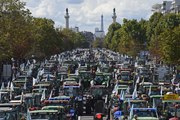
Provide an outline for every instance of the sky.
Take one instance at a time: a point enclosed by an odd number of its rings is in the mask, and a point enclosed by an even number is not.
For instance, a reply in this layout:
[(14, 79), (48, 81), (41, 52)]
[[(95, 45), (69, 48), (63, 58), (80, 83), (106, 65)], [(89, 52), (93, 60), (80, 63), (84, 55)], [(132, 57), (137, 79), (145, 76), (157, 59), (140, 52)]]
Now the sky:
[(95, 29), (96, 28), (100, 28), (101, 23), (100, 22), (102, 13), (104, 17), (104, 31), (107, 32), (109, 26), (112, 22), (113, 7), (114, 8), (116, 9), (117, 21), (118, 23), (122, 24), (122, 22), (123, 18), (140, 20), (141, 18), (146, 19), (148, 19), (152, 14), (152, 10), (151, 12), (152, 5), (156, 4), (157, 3), (162, 3), (163, 0), (21, 0), (25, 2), (26, 2), (26, 8), (28, 8), (31, 12), (33, 17), (39, 17), (51, 19), (55, 22), (55, 26), (58, 27), (65, 27), (65, 20), (64, 16), (67, 8), (69, 9), (70, 20), (70, 27), (79, 27), (80, 32), (81, 31), (90, 31), (94, 33)]

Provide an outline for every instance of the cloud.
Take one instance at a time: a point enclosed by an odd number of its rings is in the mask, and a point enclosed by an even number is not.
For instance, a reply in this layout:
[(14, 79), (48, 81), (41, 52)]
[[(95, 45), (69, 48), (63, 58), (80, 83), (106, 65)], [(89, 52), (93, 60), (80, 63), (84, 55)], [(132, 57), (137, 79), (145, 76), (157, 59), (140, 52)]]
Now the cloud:
[(83, 0), (68, 0), (66, 1), (70, 4), (80, 4), (85, 1)]
[(77, 26), (80, 27), (80, 30), (88, 30), (92, 32), (94, 32), (94, 28), (99, 27), (100, 27), (100, 18), (102, 13), (104, 17), (104, 27), (106, 32), (108, 28), (108, 27), (112, 22), (112, 16), (113, 8), (116, 8), (117, 20), (117, 22), (122, 23), (122, 19), (124, 18), (131, 19), (142, 19), (140, 18), (148, 19), (152, 13), (151, 12), (151, 7), (156, 3), (162, 3), (163, 0), (22, 0), (27, 2), (27, 8), (31, 11), (33, 16), (38, 17), (46, 17), (55, 21), (56, 26), (60, 26), (65, 27), (65, 19), (64, 17), (65, 13), (65, 9), (68, 8), (69, 9), (70, 19), (70, 26), (73, 27)]

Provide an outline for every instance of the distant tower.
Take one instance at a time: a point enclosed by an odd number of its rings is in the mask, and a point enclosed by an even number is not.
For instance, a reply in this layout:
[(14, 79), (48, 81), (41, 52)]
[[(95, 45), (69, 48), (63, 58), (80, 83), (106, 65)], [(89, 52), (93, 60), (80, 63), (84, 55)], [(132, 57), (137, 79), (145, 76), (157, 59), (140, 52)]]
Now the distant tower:
[(68, 12), (68, 8), (66, 8), (66, 13), (65, 17), (66, 21), (66, 28), (69, 29), (69, 17), (70, 17)]
[(101, 31), (104, 31), (103, 24), (103, 15), (101, 15)]
[(116, 18), (117, 18), (115, 10), (115, 7), (113, 10), (113, 14), (112, 19), (113, 17), (113, 23), (116, 23)]

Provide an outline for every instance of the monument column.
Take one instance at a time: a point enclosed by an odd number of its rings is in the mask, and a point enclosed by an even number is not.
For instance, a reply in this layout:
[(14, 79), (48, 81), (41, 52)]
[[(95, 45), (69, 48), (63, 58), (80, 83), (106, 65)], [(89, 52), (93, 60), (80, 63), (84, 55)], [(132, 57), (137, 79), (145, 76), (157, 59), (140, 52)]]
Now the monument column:
[(113, 9), (113, 13), (112, 20), (113, 18), (113, 23), (116, 23), (116, 18), (117, 18), (115, 10), (115, 8)]
[(66, 28), (69, 29), (69, 19), (70, 17), (68, 12), (68, 8), (66, 8), (66, 13), (65, 17), (66, 23)]

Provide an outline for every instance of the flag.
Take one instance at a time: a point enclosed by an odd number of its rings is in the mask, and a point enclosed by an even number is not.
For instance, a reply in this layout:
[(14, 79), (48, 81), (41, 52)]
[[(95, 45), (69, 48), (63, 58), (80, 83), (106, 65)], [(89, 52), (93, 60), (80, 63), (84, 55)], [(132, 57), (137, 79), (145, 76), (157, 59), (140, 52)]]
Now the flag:
[(161, 87), (160, 93), (162, 97), (163, 91), (163, 86), (161, 84), (160, 89)]
[(21, 95), (21, 103), (23, 103), (24, 99), (24, 94), (22, 90)]
[(24, 63), (20, 65), (20, 70), (23, 71), (24, 71), (24, 67), (25, 67)]
[(25, 82), (27, 82), (27, 77), (25, 77)]
[(45, 100), (45, 89), (44, 89), (41, 97), (41, 101)]
[(79, 73), (77, 69), (75, 72), (76, 75), (79, 75)]
[(39, 93), (42, 92), (42, 86), (40, 85), (39, 89)]
[(25, 81), (23, 89), (26, 90), (26, 83)]
[(14, 87), (12, 81), (10, 85), (10, 90), (13, 91), (14, 91)]
[(151, 107), (155, 108), (156, 107), (155, 103), (155, 99), (153, 99), (153, 106)]
[(179, 83), (176, 85), (179, 90), (180, 87), (179, 86), (180, 84)]
[(130, 108), (131, 105), (129, 97), (128, 100), (128, 105)]
[(12, 82), (11, 81), (10, 88), (10, 100), (12, 100), (12, 91), (14, 91), (14, 87)]
[(97, 72), (100, 72), (100, 70), (98, 66), (97, 68)]
[(149, 97), (151, 95), (152, 85), (150, 85), (148, 95)]
[(30, 65), (30, 61), (28, 59), (26, 66), (26, 67)]
[(61, 81), (63, 81), (63, 75), (61, 75)]
[(119, 99), (124, 100), (125, 99), (125, 95), (123, 90), (120, 96), (121, 98)]
[(129, 95), (130, 91), (130, 88), (129, 85), (126, 91), (126, 93), (128, 93)]
[(41, 77), (44, 73), (44, 69), (42, 69), (39, 74)]
[(108, 95), (106, 95), (105, 100), (105, 104), (109, 103), (108, 102)]
[(140, 82), (140, 78), (139, 75), (136, 81), (136, 83), (139, 83)]
[(132, 96), (133, 99), (137, 98), (138, 94), (137, 96), (137, 85), (136, 83)]
[(120, 73), (120, 72), (119, 68), (116, 73)]
[(16, 79), (14, 78), (16, 78), (14, 72), (12, 75), (12, 81)]
[(4, 82), (2, 82), (1, 89), (2, 91), (5, 87), (4, 86)]
[(36, 62), (36, 60), (34, 58), (33, 61), (34, 65)]
[(172, 84), (176, 83), (175, 82), (175, 78), (174, 78), (171, 80)]
[(1, 90), (0, 92), (0, 104), (1, 102)]
[(10, 82), (9, 80), (7, 87), (5, 88), (9, 89), (10, 87)]
[(37, 78), (36, 80), (33, 76), (33, 86), (36, 84), (37, 80)]
[[(120, 98), (121, 97), (123, 90), (121, 90), (120, 94)], [(118, 93), (117, 92), (117, 94), (118, 94)]]
[(29, 109), (27, 109), (27, 113), (26, 120), (31, 120), (31, 117)]
[(27, 75), (30, 76), (31, 76), (32, 71), (30, 67), (27, 72)]
[(49, 99), (52, 98), (53, 91), (52, 89), (49, 97)]
[(46, 58), (44, 63), (47, 64), (48, 60)]
[(130, 110), (130, 116), (129, 114), (130, 120), (134, 119), (133, 118), (133, 112), (134, 104), (133, 104)]
[(12, 91), (10, 91), (10, 97), (9, 95), (11, 101), (12, 99)]
[(144, 82), (145, 80), (143, 76), (143, 78), (142, 83), (144, 86)]
[(50, 81), (50, 75), (48, 73), (46, 80), (47, 81), (45, 82)]

